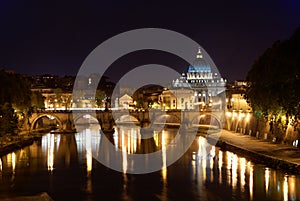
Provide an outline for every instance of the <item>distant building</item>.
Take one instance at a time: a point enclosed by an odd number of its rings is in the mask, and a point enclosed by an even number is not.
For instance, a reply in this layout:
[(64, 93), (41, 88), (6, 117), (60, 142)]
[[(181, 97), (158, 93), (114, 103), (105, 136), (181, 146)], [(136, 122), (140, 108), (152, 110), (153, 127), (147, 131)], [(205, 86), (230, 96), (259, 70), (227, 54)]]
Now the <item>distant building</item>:
[(234, 83), (228, 83), (226, 89), (226, 98), (227, 110), (230, 111), (249, 112), (253, 111), (252, 110), (251, 106), (248, 104), (246, 99), (245, 98), (246, 88), (248, 87), (249, 83), (245, 81), (239, 80), (237, 81), (232, 82)]
[(67, 92), (72, 92), (75, 78), (74, 76), (68, 76), (60, 77), (47, 74), (43, 75), (37, 75), (28, 77), (31, 83), (31, 88), (34, 89), (51, 89), (60, 88), (62, 91)]
[(120, 87), (119, 90), (119, 95), (121, 95), (121, 96), (125, 94), (134, 94), (135, 90), (133, 88), (129, 87)]
[(72, 106), (72, 93), (68, 92), (64, 92), (59, 89), (47, 88), (34, 88), (30, 90), (32, 91), (36, 91), (41, 93), (41, 94), (44, 98), (44, 103), (45, 109), (50, 110), (69, 110)]
[[(78, 90), (76, 91), (77, 95), (76, 96), (76, 100), (73, 100), (73, 95), (72, 93), (74, 85), (75, 77), (73, 76), (67, 76), (61, 77), (45, 74), (47, 75), (38, 75), (29, 77), (31, 84), (31, 91), (39, 91), (45, 98), (45, 109), (52, 110), (63, 110), (73, 108), (96, 108), (103, 107), (103, 105), (96, 105), (95, 94), (93, 87), (97, 86), (96, 82), (97, 76), (96, 74), (93, 74), (89, 77), (78, 77), (78, 81), (76, 86)], [(107, 85), (111, 86), (111, 82), (107, 84), (105, 80), (101, 82), (101, 85), (104, 89)]]
[(137, 108), (145, 108), (143, 109), (156, 108), (156, 109), (160, 108), (159, 103), (159, 96), (162, 92), (163, 91), (163, 87), (156, 85), (149, 85), (142, 87), (135, 91), (133, 97), (137, 104), (136, 105)]
[(238, 80), (234, 81), (234, 87), (238, 88), (243, 89), (247, 88), (249, 85), (249, 83), (247, 81), (243, 80)]
[(214, 102), (214, 97), (216, 97), (221, 94), (225, 92), (226, 79), (222, 78), (218, 72), (210, 66), (210, 64), (204, 59), (202, 54), (200, 49), (199, 49), (195, 60), (191, 66), (190, 65), (186, 76), (187, 81), (195, 92), (195, 105), (200, 104), (208, 104), (212, 102)]
[(4, 69), (5, 73), (10, 74), (15, 74), (14, 70), (5, 70)]
[(175, 88), (171, 89), (167, 89), (163, 91), (159, 98), (161, 105), (161, 109), (167, 110), (172, 109), (189, 110), (194, 109), (194, 100), (195, 100), (194, 96), (194, 92), (192, 89), (186, 88)]
[(127, 94), (124, 94), (123, 96), (119, 98), (119, 103), (118, 108), (121, 109), (129, 109), (130, 106), (134, 104), (133, 98)]
[(212, 68), (208, 62), (203, 57), (200, 49), (199, 49), (195, 60), (191, 66), (189, 66), (187, 73), (183, 73), (180, 78), (174, 80), (170, 89), (168, 92), (163, 92), (160, 97), (160, 99), (165, 106), (163, 108), (178, 109), (193, 109), (197, 107), (204, 109), (210, 108), (213, 109), (220, 109), (224, 106), (222, 103), (222, 96), (226, 97), (225, 96), (225, 91), (226, 79), (223, 79), (216, 70)]

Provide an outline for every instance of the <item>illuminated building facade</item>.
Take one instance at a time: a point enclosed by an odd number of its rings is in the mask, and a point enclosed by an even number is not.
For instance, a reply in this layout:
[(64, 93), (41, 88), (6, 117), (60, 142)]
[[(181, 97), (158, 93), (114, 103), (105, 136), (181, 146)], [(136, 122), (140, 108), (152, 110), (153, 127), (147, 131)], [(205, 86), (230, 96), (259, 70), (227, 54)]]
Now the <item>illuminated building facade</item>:
[(199, 49), (196, 58), (192, 65), (189, 66), (188, 71), (186, 75), (186, 79), (188, 83), (194, 91), (195, 101), (195, 105), (200, 105), (198, 104), (207, 105), (211, 104), (218, 102), (217, 97), (221, 94), (225, 92), (226, 79), (223, 79), (220, 75), (216, 70), (213, 70), (209, 64), (205, 59), (202, 54), (200, 48)]
[[(226, 79), (223, 79), (217, 71), (212, 69), (208, 62), (203, 57), (200, 48), (197, 53), (196, 58), (192, 65), (189, 66), (187, 73), (183, 73), (180, 78), (173, 81), (172, 86), (168, 92), (162, 92), (160, 99), (162, 103), (171, 109), (194, 109), (195, 107), (199, 107), (202, 109), (221, 109), (223, 105), (221, 95), (224, 95), (225, 91)], [(190, 94), (192, 93), (192, 99)]]

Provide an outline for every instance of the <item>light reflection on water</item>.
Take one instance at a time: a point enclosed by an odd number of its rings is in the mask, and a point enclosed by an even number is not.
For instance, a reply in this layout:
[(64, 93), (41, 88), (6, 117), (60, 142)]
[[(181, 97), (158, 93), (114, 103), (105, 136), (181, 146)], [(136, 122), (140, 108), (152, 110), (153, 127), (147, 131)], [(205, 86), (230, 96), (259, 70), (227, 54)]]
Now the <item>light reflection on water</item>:
[[(148, 177), (142, 175), (138, 176), (126, 174), (129, 166), (127, 159), (129, 155), (141, 151), (142, 144), (140, 130), (124, 127), (117, 128), (111, 140), (116, 149), (122, 150), (122, 157), (123, 173), (113, 181), (102, 174), (106, 173), (112, 177), (119, 174), (106, 168), (93, 159), (93, 150), (100, 150), (102, 136), (99, 132), (99, 125), (84, 129), (75, 135), (67, 134), (45, 134), (41, 141), (25, 148), (0, 157), (0, 195), (33, 194), (44, 191), (61, 201), (65, 194), (59, 190), (69, 181), (70, 188), (65, 190), (69, 194), (77, 189), (72, 200), (97, 200), (102, 197), (116, 196), (124, 200), (134, 200), (140, 192), (143, 185), (147, 186), (141, 192), (154, 196), (160, 200), (182, 200), (183, 196), (190, 200), (209, 199), (222, 199), (253, 200), (261, 199), (278, 200), (300, 200), (299, 188), (300, 184), (300, 175), (285, 174), (279, 171), (252, 162), (247, 159), (236, 154), (210, 145), (203, 137), (197, 137), (189, 149), (180, 160), (170, 167), (166, 167), (167, 161), (166, 147), (172, 140), (178, 131), (171, 129), (167, 129), (160, 132), (154, 132), (153, 143), (149, 143), (143, 151), (153, 152), (161, 149), (162, 170), (151, 174), (154, 179), (153, 186), (158, 186), (156, 190), (145, 183), (134, 183), (141, 178)], [(111, 195), (108, 190), (101, 191), (101, 185), (108, 185), (109, 182), (123, 183), (120, 187), (116, 186), (116, 195)], [(73, 182), (72, 177), (82, 178)], [(154, 175), (160, 175), (156, 182)], [(56, 179), (63, 182), (56, 182)], [(65, 174), (60, 174), (61, 170)]]
[(253, 200), (253, 168), (254, 167), (250, 166), (249, 171), (250, 172), (249, 175), (249, 188), (250, 196), (250, 200)]

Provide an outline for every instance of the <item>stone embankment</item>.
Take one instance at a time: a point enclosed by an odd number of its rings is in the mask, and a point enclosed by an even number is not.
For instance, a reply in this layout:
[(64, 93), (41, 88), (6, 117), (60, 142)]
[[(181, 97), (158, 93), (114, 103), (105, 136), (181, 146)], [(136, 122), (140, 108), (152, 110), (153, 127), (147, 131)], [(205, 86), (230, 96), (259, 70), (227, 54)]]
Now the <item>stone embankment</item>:
[(270, 167), (277, 169), (281, 169), (284, 171), (293, 173), (300, 174), (300, 149), (289, 145), (273, 143), (265, 140), (260, 140), (254, 137), (247, 135), (240, 134), (225, 130), (222, 130), (218, 139), (216, 135), (209, 136), (208, 139), (212, 140), (217, 139), (216, 145), (222, 149), (234, 152), (244, 156), (248, 158), (254, 162), (264, 164)]
[(14, 151), (30, 145), (33, 144), (34, 140), (37, 140), (41, 138), (43, 133), (47, 132), (47, 130), (43, 130), (43, 132), (41, 131), (34, 133), (29, 134), (27, 131), (21, 132), (20, 132), (18, 136), (8, 136), (0, 137), (0, 156), (1, 156), (5, 155)]
[(20, 196), (5, 198), (4, 197), (2, 198), (0, 194), (0, 200), (5, 201), (53, 201), (53, 199), (45, 192), (42, 193), (38, 194), (39, 195), (29, 196)]
[(14, 151), (15, 150), (22, 148), (26, 146), (28, 146), (32, 144), (34, 140), (34, 137), (32, 136), (27, 136), (19, 139), (15, 139), (11, 141), (6, 141), (1, 143), (0, 146), (0, 156), (2, 156), (9, 153)]

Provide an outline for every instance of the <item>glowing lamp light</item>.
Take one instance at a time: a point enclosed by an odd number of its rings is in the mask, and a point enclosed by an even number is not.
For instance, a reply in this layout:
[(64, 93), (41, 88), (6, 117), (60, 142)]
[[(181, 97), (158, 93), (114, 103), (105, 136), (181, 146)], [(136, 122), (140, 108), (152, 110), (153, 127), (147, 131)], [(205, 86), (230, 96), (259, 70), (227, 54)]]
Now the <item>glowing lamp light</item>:
[(55, 117), (51, 115), (47, 115), (47, 116), (50, 120), (54, 120), (55, 118)]
[(200, 115), (199, 118), (205, 118), (206, 115)]
[(248, 122), (249, 122), (250, 118), (250, 114), (248, 113), (245, 120)]
[(232, 114), (231, 112), (227, 112), (226, 114), (229, 118), (230, 116), (231, 118)]
[(91, 115), (87, 114), (82, 116), (84, 117), (82, 118), (89, 119), (90, 119)]
[(239, 114), (238, 116), (238, 120), (239, 122), (242, 118), (241, 114)]
[(232, 117), (234, 118), (238, 116), (239, 115), (235, 112), (234, 111)]

